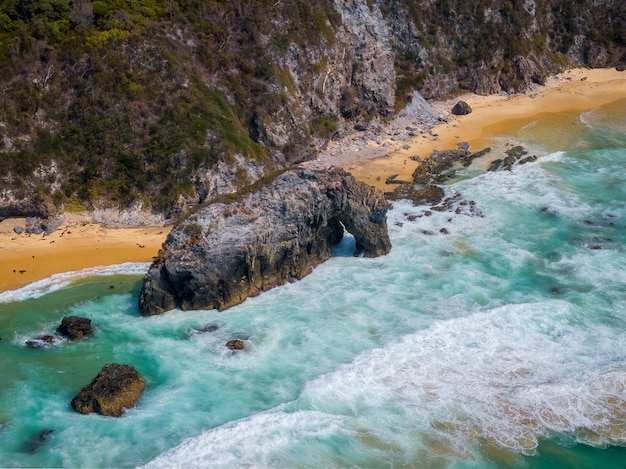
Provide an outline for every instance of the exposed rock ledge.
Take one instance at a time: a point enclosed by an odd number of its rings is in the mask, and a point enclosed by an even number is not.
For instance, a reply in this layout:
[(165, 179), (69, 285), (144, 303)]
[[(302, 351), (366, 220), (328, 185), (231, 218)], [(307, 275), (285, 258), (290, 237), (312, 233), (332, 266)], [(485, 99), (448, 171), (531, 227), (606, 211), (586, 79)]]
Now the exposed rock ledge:
[(322, 172), (300, 169), (283, 172), (271, 182), (261, 181), (244, 194), (240, 193), (231, 199), (212, 203), (182, 221), (169, 235), (162, 251), (145, 276), (139, 299), (139, 308), (143, 315), (159, 314), (177, 307), (184, 310), (216, 308), (222, 310), (240, 303), (248, 297), (295, 279), (300, 279), (309, 273), (312, 268), (330, 257), (331, 246), (342, 239), (344, 227), (355, 236), (357, 250), (367, 257), (375, 257), (388, 253), (391, 247), (386, 224), (387, 203), (380, 191), (356, 180), (342, 171)]

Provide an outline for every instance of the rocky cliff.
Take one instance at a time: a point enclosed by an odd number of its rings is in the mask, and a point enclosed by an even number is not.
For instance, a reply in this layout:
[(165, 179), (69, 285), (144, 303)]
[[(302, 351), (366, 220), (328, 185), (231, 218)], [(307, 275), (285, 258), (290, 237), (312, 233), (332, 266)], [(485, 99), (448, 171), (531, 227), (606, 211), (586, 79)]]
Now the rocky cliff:
[(355, 180), (352, 176), (339, 172), (328, 173), (297, 169), (281, 173), (271, 181), (263, 181), (243, 194), (209, 204), (187, 218), (174, 229), (168, 237), (160, 257), (152, 265), (145, 277), (139, 300), (140, 310), (143, 315), (159, 314), (177, 307), (184, 310), (217, 308), (221, 310), (240, 303), (248, 297), (289, 281), (301, 278), (311, 272), (312, 268), (330, 257), (331, 246), (342, 239), (344, 228), (356, 237), (356, 250), (368, 258), (385, 254), (391, 249), (386, 223), (387, 204), (381, 192)]
[(626, 18), (624, 2), (596, 0), (480, 0), (473, 2), (458, 0), (382, 0), (236, 1), (154, 0), (105, 2), (84, 0), (0, 0), (0, 216), (46, 216), (59, 209), (102, 210), (140, 205), (173, 218), (194, 205), (224, 193), (234, 192), (268, 173), (314, 157), (328, 140), (368, 126), (372, 119), (393, 117), (417, 92), (430, 99), (463, 87), (481, 94), (521, 91), (568, 66), (625, 66)]

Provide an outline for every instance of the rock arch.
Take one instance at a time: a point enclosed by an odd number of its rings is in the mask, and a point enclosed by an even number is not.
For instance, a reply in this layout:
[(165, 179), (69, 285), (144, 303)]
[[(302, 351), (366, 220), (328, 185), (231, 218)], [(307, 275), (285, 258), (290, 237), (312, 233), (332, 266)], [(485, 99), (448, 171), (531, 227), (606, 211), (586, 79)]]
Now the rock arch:
[(163, 255), (155, 261), (145, 276), (139, 300), (139, 308), (143, 315), (158, 314), (177, 307), (184, 310), (197, 309), (225, 309), (240, 303), (247, 298), (286, 282), (300, 279), (311, 272), (312, 268), (330, 257), (332, 246), (341, 240), (344, 226), (355, 237), (357, 249), (366, 257), (376, 257), (387, 253), (391, 248), (386, 222), (387, 203), (381, 191), (359, 182), (343, 171), (323, 172), (298, 169), (282, 173), (272, 181), (228, 203), (213, 203), (188, 217), (171, 232), (164, 246)]

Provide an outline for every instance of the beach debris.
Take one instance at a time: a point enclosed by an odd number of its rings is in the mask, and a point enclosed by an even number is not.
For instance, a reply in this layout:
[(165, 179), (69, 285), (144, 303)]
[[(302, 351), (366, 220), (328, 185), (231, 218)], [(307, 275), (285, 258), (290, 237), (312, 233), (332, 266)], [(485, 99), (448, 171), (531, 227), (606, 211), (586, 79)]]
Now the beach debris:
[(57, 332), (66, 337), (72, 340), (88, 335), (93, 335), (93, 330), (91, 327), (91, 321), (90, 319), (77, 316), (67, 316), (62, 319), (61, 325), (57, 328)]
[(92, 381), (82, 389), (71, 401), (71, 405), (74, 410), (82, 414), (97, 412), (101, 415), (119, 417), (128, 409), (134, 407), (145, 388), (145, 382), (142, 376), (136, 369), (129, 365), (113, 363), (105, 365)]
[(465, 101), (459, 100), (453, 107), (451, 111), (452, 114), (457, 115), (466, 115), (472, 112), (472, 110), (470, 106)]

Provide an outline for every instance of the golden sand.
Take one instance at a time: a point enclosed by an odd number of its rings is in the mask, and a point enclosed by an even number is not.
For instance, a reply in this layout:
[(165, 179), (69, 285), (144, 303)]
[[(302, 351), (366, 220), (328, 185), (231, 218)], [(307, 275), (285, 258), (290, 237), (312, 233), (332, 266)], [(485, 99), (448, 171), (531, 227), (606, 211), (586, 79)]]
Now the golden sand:
[[(459, 142), (468, 142), (473, 150), (477, 150), (483, 147), (490, 137), (507, 134), (541, 118), (552, 115), (584, 112), (626, 98), (626, 72), (620, 72), (613, 69), (573, 69), (549, 79), (545, 86), (538, 86), (528, 93), (509, 96), (497, 95), (481, 96), (468, 93), (446, 101), (430, 102), (434, 107), (450, 118), (449, 122), (440, 124), (433, 128), (430, 135), (425, 134), (414, 138), (408, 143), (409, 149), (397, 149), (375, 159), (351, 161), (341, 165), (344, 169), (352, 173), (357, 179), (385, 190), (390, 190), (390, 186), (385, 184), (385, 179), (396, 173), (399, 180), (410, 180), (417, 163), (409, 159), (410, 156), (428, 157), (433, 151), (455, 148)], [(471, 106), (473, 112), (464, 116), (454, 116), (449, 112), (457, 100), (463, 100)]]
[[(575, 69), (551, 78), (546, 85), (522, 95), (508, 96), (494, 95), (490, 96), (464, 95), (451, 100), (431, 103), (451, 120), (435, 127), (430, 136), (415, 137), (409, 144), (410, 148), (390, 152), (384, 157), (366, 160), (349, 161), (341, 165), (360, 180), (388, 190), (384, 182), (391, 174), (399, 174), (399, 179), (409, 179), (417, 164), (408, 157), (416, 154), (423, 158), (438, 150), (453, 148), (461, 141), (468, 141), (473, 149), (478, 149), (491, 136), (507, 134), (512, 129), (519, 128), (539, 118), (550, 114), (580, 112), (598, 107), (626, 97), (626, 72), (618, 72), (614, 69)], [(98, 224), (89, 223), (87, 219), (66, 214), (67, 225), (47, 236), (22, 234), (18, 235), (12, 229), (17, 225), (25, 225), (24, 220), (11, 219), (0, 222), (0, 292), (17, 288), (57, 273), (126, 262), (149, 262), (156, 255), (171, 228), (159, 227), (108, 228)], [(465, 116), (452, 116), (449, 111), (458, 99), (462, 99), (472, 106), (473, 112)]]
[(127, 262), (149, 262), (156, 256), (170, 229), (166, 227), (155, 227), (111, 228), (88, 222), (84, 216), (78, 220), (70, 221), (64, 226), (49, 235), (16, 234), (12, 229), (16, 226), (25, 226), (25, 219), (7, 219), (0, 223), (0, 292), (15, 289), (41, 279), (46, 278), (55, 273), (75, 271), (91, 267), (112, 265)]

